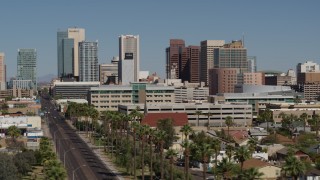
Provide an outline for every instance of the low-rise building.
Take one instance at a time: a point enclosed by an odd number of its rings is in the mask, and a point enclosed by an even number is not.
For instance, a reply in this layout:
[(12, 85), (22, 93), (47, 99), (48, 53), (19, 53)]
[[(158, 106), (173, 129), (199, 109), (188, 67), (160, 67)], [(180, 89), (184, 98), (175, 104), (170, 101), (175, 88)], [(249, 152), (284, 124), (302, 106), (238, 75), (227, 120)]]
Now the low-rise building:
[(162, 86), (153, 84), (143, 83), (132, 83), (129, 85), (107, 85), (98, 87), (94, 87), (90, 89), (89, 94), (89, 100), (88, 98), (89, 103), (95, 106), (98, 111), (107, 111), (105, 110), (118, 111), (118, 104), (143, 103), (173, 103), (175, 100), (174, 87), (166, 86)]
[(11, 126), (16, 126), (20, 129), (22, 129), (26, 130), (31, 128), (34, 129), (34, 128), (41, 129), (41, 120), (40, 116), (13, 116), (15, 117), (7, 116), (0, 116), (0, 129), (7, 129)]
[[(144, 104), (119, 104), (119, 111), (126, 114), (130, 114), (131, 111), (139, 107), (141, 113), (147, 112), (148, 113), (162, 113), (179, 112), (183, 112), (187, 113), (188, 117), (188, 121), (194, 125), (197, 125), (199, 120), (199, 125), (204, 126), (209, 122), (209, 126), (225, 126), (225, 119), (227, 116), (231, 116), (235, 124), (239, 125), (248, 126), (252, 124), (252, 109), (251, 105), (240, 103), (219, 104), (205, 103), (150, 103)], [(201, 112), (201, 114), (197, 115), (196, 111), (197, 112)]]
[(52, 92), (53, 96), (59, 96), (60, 98), (67, 99), (87, 99), (88, 93), (91, 87), (99, 87), (100, 83), (99, 81), (95, 82), (59, 82), (57, 81), (53, 83)]
[(258, 179), (269, 180), (275, 180), (281, 177), (281, 168), (277, 166), (271, 164), (257, 159), (249, 159), (245, 161), (244, 161), (243, 165), (243, 169), (246, 170), (252, 168), (257, 168), (258, 171), (264, 174)]

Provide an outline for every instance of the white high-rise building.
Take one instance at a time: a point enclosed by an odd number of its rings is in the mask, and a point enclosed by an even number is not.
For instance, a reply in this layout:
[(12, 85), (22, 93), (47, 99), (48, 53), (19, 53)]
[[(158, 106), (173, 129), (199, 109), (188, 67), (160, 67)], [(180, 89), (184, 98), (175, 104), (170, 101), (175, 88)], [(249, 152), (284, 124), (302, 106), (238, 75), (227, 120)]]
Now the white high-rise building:
[(225, 42), (224, 40), (204, 40), (206, 41), (201, 41), (201, 45), (200, 64), (200, 81), (206, 83), (207, 85), (209, 81), (208, 79), (209, 69), (215, 68), (214, 67), (214, 49), (216, 48), (220, 48), (224, 46)]
[(6, 73), (5, 58), (5, 54), (0, 52), (0, 90), (5, 90), (6, 88)]
[(297, 66), (297, 74), (301, 73), (310, 72), (315, 72), (320, 70), (319, 66), (320, 65), (312, 61), (307, 61), (304, 63), (299, 63)]
[(79, 76), (79, 46), (79, 42), (85, 41), (85, 29), (79, 28), (68, 28), (68, 38), (70, 38), (74, 40), (74, 44), (73, 59), (74, 63), (73, 64), (74, 76), (77, 77)]
[[(139, 41), (139, 35), (122, 35), (120, 36), (119, 37), (119, 63), (126, 64), (132, 64), (129, 62), (121, 62), (124, 61), (128, 61), (130, 58), (133, 62), (133, 68), (132, 66), (133, 72), (133, 80), (134, 82), (138, 82), (139, 81), (140, 63)], [(125, 72), (122, 77), (121, 72), (121, 66), (119, 66), (119, 83), (123, 82), (123, 79), (126, 79), (124, 76), (131, 76), (131, 74), (129, 75), (130, 74), (126, 75)], [(132, 57), (128, 58), (129, 54), (131, 56), (132, 54)], [(128, 77), (127, 79), (131, 79), (131, 77)]]
[(79, 81), (84, 82), (94, 82), (99, 81), (98, 52), (98, 42), (88, 42), (84, 41), (79, 43)]

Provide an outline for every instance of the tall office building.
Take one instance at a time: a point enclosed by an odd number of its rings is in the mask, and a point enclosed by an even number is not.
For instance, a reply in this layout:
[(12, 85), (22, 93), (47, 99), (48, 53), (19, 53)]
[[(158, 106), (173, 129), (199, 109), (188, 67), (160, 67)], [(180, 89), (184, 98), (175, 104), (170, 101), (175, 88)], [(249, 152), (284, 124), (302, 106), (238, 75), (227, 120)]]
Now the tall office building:
[(98, 60), (98, 42), (86, 42), (84, 41), (79, 43), (79, 81), (86, 82), (99, 81), (99, 77)]
[[(129, 55), (132, 55), (133, 67), (133, 72), (134, 72), (133, 76), (133, 80), (134, 82), (138, 82), (139, 81), (140, 63), (140, 58), (139, 39), (139, 35), (123, 35), (119, 36), (119, 62), (121, 62), (125, 60), (128, 61)], [(119, 73), (119, 84), (120, 82), (122, 83), (123, 82), (122, 78), (124, 78), (124, 76), (120, 76), (120, 71)], [(126, 64), (130, 64), (132, 63), (126, 62), (122, 62)], [(121, 67), (120, 65), (119, 68)]]
[(257, 72), (257, 71), (256, 56), (247, 56), (248, 70), (248, 72), (252, 72), (253, 73)]
[(5, 54), (0, 52), (0, 90), (5, 90), (6, 88), (6, 71), (5, 58)]
[(223, 40), (204, 40), (206, 41), (201, 41), (201, 47), (200, 52), (201, 50), (200, 61), (200, 80), (201, 82), (205, 82), (208, 86), (209, 81), (208, 77), (209, 73), (209, 69), (215, 68), (214, 67), (214, 52), (213, 54), (214, 48), (222, 48), (225, 43), (225, 41)]
[(125, 53), (124, 59), (121, 59), (119, 62), (118, 66), (118, 70), (119, 84), (124, 85), (128, 85), (131, 83), (137, 82), (137, 80), (135, 80), (135, 72), (134, 57), (133, 53)]
[(79, 75), (79, 59), (78, 55), (79, 43), (85, 40), (85, 30), (81, 28), (68, 28), (68, 30), (66, 31), (58, 31), (57, 36), (57, 46), (58, 68), (58, 76), (61, 77), (68, 77), (72, 76), (77, 78)]
[(214, 49), (214, 68), (238, 68), (240, 69), (240, 73), (244, 73), (248, 72), (247, 50), (247, 49), (243, 47), (243, 45), (242, 41), (233, 41), (230, 43), (226, 44), (222, 47)]
[(33, 89), (37, 89), (37, 54), (36, 49), (18, 49), (17, 62), (17, 79), (20, 80), (31, 80), (32, 82)]
[(171, 79), (173, 77), (180, 79), (184, 82), (186, 81), (194, 83), (198, 83), (199, 81), (199, 67), (200, 51), (200, 47), (198, 46), (191, 46), (185, 47), (185, 43), (184, 40), (178, 39), (170, 39), (170, 47), (166, 48), (166, 71), (167, 79)]

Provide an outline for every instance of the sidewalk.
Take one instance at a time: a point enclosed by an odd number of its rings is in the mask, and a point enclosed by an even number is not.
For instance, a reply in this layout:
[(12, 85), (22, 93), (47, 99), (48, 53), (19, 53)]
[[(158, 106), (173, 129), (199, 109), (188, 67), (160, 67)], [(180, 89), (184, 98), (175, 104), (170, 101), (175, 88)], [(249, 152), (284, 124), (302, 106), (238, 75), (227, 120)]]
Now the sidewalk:
[[(103, 149), (98, 149), (96, 145), (92, 144), (89, 139), (86, 135), (84, 132), (84, 134), (80, 133), (81, 134), (78, 134), (81, 139), (90, 147), (95, 154), (105, 165), (108, 168), (115, 174), (116, 174), (118, 179), (120, 180), (124, 180), (124, 179), (121, 174), (115, 167), (115, 166), (111, 160), (104, 154)], [(66, 120), (66, 121), (70, 126), (71, 127), (75, 129), (75, 128), (72, 124), (70, 120)]]

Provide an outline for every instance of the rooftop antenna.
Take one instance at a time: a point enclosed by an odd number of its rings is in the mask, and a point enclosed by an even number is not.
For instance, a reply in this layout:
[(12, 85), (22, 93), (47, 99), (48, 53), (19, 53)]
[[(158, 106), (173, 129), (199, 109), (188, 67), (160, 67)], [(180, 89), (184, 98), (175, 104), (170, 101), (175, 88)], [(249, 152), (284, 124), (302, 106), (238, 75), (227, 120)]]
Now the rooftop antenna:
[(245, 44), (244, 41), (245, 43), (244, 38), (244, 33), (243, 31), (242, 38), (242, 44), (244, 48), (245, 46)]

